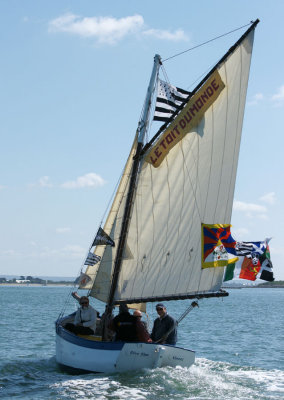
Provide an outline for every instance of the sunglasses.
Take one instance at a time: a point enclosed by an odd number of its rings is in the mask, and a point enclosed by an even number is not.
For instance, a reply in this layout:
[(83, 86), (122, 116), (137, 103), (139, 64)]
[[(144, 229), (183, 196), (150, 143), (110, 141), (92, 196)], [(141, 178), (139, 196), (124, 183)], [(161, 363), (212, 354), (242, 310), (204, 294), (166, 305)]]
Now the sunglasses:
[(158, 311), (162, 311), (164, 309), (160, 307), (159, 307), (155, 309)]
[(86, 302), (81, 302), (80, 305), (88, 305), (90, 303)]

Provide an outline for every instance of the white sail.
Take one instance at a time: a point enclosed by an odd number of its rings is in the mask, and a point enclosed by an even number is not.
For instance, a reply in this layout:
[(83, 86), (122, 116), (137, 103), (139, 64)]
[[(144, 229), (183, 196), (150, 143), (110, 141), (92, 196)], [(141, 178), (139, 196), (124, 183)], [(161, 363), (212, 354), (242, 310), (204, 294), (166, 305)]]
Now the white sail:
[(129, 179), (134, 156), (136, 151), (137, 141), (137, 134), (136, 136), (127, 161), (113, 202), (103, 229), (110, 237), (116, 243), (116, 247), (97, 245), (95, 249), (95, 254), (101, 256), (101, 261), (97, 264), (93, 266), (89, 266), (86, 271), (86, 274), (91, 277), (91, 281), (87, 283), (88, 284), (79, 288), (83, 289), (92, 289), (90, 295), (106, 303), (109, 292), (111, 281), (111, 277), (113, 266), (113, 261), (115, 257), (117, 249), (117, 245), (120, 233), (122, 219), (129, 183)]
[(155, 167), (144, 159), (139, 175), (132, 216), (127, 238), (127, 245), (133, 255), (132, 259), (123, 260), (116, 293), (115, 300), (144, 301), (159, 298), (168, 299), (216, 291), (220, 290), (223, 274), (223, 267), (201, 269), (201, 223), (212, 224), (217, 223), (230, 224), (243, 118), (254, 33), (253, 30), (217, 69), (225, 86), (217, 98), (205, 113), (201, 121), (171, 149), (159, 167)]

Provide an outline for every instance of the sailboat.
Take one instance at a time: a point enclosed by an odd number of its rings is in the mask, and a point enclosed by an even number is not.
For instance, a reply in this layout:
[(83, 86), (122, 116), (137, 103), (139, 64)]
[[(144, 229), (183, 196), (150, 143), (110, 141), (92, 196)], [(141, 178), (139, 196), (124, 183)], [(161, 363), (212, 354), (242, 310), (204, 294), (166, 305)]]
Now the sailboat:
[[(88, 290), (88, 295), (105, 303), (107, 316), (110, 316), (115, 306), (125, 303), (133, 307), (145, 308), (147, 303), (228, 296), (221, 288), (225, 266), (230, 262), (229, 254), (225, 249), (210, 254), (211, 260), (204, 260), (204, 226), (230, 227), (243, 119), (255, 28), (260, 21), (256, 20), (210, 71), (172, 114), (171, 118), (163, 124), (156, 135), (146, 144), (145, 140), (153, 96), (159, 79), (159, 69), (162, 63), (160, 55), (156, 55), (148, 89), (143, 113), (112, 204), (102, 230), (116, 246), (98, 243), (89, 249), (98, 262), (89, 263), (79, 288)], [(195, 351), (177, 346), (153, 343), (108, 341), (104, 333), (107, 327), (103, 326), (101, 335), (79, 336), (66, 330), (64, 325), (74, 319), (74, 314), (65, 316), (61, 314), (56, 323), (56, 360), (63, 367), (79, 371), (105, 373), (122, 372), (135, 369), (171, 366), (189, 367), (195, 362)]]

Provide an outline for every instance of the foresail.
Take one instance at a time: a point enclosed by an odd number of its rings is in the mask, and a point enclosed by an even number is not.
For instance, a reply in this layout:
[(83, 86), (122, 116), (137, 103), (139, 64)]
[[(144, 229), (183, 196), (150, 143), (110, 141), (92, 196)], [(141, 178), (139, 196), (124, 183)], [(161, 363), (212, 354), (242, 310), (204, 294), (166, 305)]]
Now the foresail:
[[(91, 289), (90, 295), (97, 298), (102, 301), (106, 302), (109, 292), (113, 263), (112, 262), (116, 255), (117, 247), (99, 245), (95, 249), (95, 254), (101, 257), (101, 261), (96, 265), (88, 267), (85, 273), (92, 278), (92, 279), (87, 285), (81, 288), (87, 289)], [(127, 161), (111, 208), (104, 226), (104, 230), (116, 243), (118, 240), (121, 226), (121, 222), (125, 203), (125, 199), (127, 192), (133, 159), (136, 150), (137, 142), (137, 134), (133, 144)]]
[[(187, 296), (217, 292), (221, 287), (224, 268), (220, 267), (201, 269), (201, 224), (230, 224), (245, 102), (253, 41), (253, 29), (227, 59), (216, 68), (224, 87), (194, 126), (189, 124), (189, 129), (177, 143), (169, 149), (158, 167), (149, 162), (149, 153), (157, 150), (158, 138), (145, 156), (140, 172), (127, 239), (127, 246), (133, 258), (123, 259), (115, 300), (121, 300), (141, 302), (159, 299), (183, 298)], [(175, 119), (167, 131), (172, 131), (177, 123)]]

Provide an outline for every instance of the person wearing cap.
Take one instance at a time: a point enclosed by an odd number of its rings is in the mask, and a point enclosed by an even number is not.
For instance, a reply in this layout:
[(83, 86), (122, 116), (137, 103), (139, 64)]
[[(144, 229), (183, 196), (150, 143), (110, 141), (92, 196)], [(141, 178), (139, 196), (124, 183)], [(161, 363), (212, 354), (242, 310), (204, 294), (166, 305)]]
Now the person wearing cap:
[(76, 334), (88, 335), (92, 335), (95, 333), (96, 327), (97, 311), (93, 307), (89, 305), (89, 300), (87, 296), (82, 296), (79, 301), (80, 303), (80, 307), (75, 314), (74, 323), (67, 323), (65, 326), (66, 329)]
[(167, 312), (166, 307), (161, 303), (156, 304), (156, 310), (159, 316), (159, 317), (155, 319), (151, 335), (151, 339), (155, 342), (161, 344), (168, 344), (175, 345), (177, 341), (177, 324), (174, 318), (170, 316)]
[(142, 322), (142, 314), (140, 310), (136, 310), (133, 312), (133, 316), (135, 316), (137, 321), (136, 322), (136, 329), (137, 337), (138, 341), (142, 342), (146, 342), (151, 343), (152, 341), (152, 340), (147, 329), (146, 324), (143, 320)]
[(125, 303), (121, 303), (119, 307), (119, 313), (110, 323), (108, 327), (116, 333), (115, 337), (115, 341), (121, 341), (130, 342), (139, 341), (137, 336), (136, 325), (137, 321), (136, 317), (129, 313), (128, 307)]

